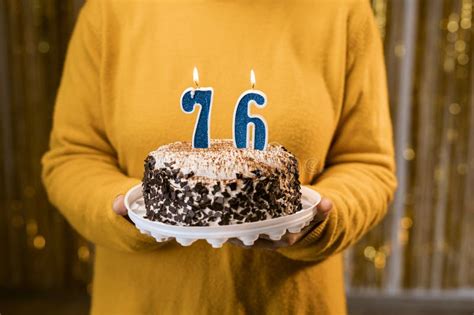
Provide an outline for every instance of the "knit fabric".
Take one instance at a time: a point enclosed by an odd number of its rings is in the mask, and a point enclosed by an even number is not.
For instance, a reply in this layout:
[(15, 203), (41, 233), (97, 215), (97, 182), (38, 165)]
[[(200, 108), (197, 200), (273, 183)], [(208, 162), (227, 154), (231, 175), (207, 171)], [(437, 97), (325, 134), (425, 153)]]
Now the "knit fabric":
[[(383, 217), (396, 185), (394, 173), (393, 144), (381, 43), (368, 0), (311, 0), (299, 1), (241, 0), (237, 1), (197, 0), (88, 0), (82, 10), (71, 40), (56, 103), (50, 149), (43, 158), (43, 178), (50, 199), (77, 231), (96, 245), (95, 265), (92, 295), (92, 314), (346, 314), (341, 251), (359, 239)], [(115, 197), (141, 181), (146, 154), (164, 144), (176, 141), (191, 141), (196, 115), (186, 115), (180, 110), (180, 96), (185, 89), (193, 86), (192, 70), (195, 65), (199, 70), (200, 86), (214, 88), (210, 128), (211, 139), (232, 138), (232, 116), (238, 97), (250, 87), (249, 72), (253, 68), (256, 74), (256, 88), (268, 96), (266, 108), (251, 107), (251, 112), (263, 116), (267, 122), (269, 143), (278, 142), (298, 157), (300, 171), (300, 180), (334, 202), (334, 207), (328, 218), (295, 245), (277, 251), (241, 248), (228, 244), (218, 250), (200, 240), (189, 247), (182, 247), (174, 241), (162, 244), (142, 234), (126, 219), (113, 213), (111, 206)]]

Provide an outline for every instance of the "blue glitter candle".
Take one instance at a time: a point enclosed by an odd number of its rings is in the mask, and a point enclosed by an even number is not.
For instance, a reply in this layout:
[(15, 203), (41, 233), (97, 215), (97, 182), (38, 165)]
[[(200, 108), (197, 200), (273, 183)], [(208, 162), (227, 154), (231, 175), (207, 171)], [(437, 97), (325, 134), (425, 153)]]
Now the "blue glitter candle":
[(189, 88), (184, 91), (181, 97), (181, 108), (185, 113), (189, 114), (193, 112), (196, 105), (199, 105), (200, 109), (196, 122), (194, 130), (192, 144), (193, 148), (209, 148), (210, 144), (210, 118), (213, 96), (213, 89), (209, 87), (203, 88), (199, 88), (199, 78), (196, 66), (193, 71), (193, 78), (196, 88)]
[(242, 93), (237, 102), (234, 113), (233, 126), (233, 137), (235, 146), (242, 149), (250, 147), (250, 132), (249, 128), (252, 123), (254, 131), (253, 148), (257, 150), (266, 150), (268, 139), (268, 130), (266, 122), (263, 117), (256, 115), (250, 115), (250, 104), (252, 103), (261, 108), (265, 107), (267, 100), (266, 95), (261, 91), (254, 89), (255, 83), (255, 75), (253, 70), (251, 70), (251, 84), (252, 88)]

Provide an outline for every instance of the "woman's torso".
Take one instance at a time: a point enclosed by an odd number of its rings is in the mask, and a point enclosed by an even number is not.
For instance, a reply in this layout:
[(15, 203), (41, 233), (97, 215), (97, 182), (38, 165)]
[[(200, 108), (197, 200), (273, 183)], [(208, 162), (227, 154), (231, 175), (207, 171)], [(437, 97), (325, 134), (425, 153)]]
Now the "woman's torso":
[[(147, 153), (161, 145), (178, 140), (191, 140), (196, 116), (184, 114), (180, 108), (180, 95), (188, 87), (193, 86), (192, 70), (195, 65), (199, 70), (201, 86), (212, 86), (214, 91), (210, 133), (212, 138), (231, 138), (234, 106), (240, 94), (250, 88), (249, 73), (253, 67), (257, 78), (256, 88), (267, 94), (268, 102), (264, 109), (251, 108), (252, 112), (264, 116), (268, 125), (270, 142), (280, 142), (298, 158), (302, 184), (310, 184), (324, 167), (324, 161), (337, 125), (343, 96), (347, 47), (347, 22), (350, 11), (349, 1), (155, 1), (151, 0), (121, 1), (100, 1), (101, 10), (96, 25), (102, 43), (101, 86), (101, 107), (105, 117), (111, 117), (106, 122), (106, 136), (117, 151), (120, 166), (129, 176), (141, 178), (143, 170), (143, 161)], [(188, 248), (171, 243), (155, 252), (129, 255), (98, 247), (94, 280), (93, 313), (217, 314), (225, 313), (272, 314), (279, 313), (340, 314), (345, 312), (341, 257), (337, 255), (319, 264), (296, 262), (270, 251), (240, 249), (227, 244), (217, 251), (201, 241)]]

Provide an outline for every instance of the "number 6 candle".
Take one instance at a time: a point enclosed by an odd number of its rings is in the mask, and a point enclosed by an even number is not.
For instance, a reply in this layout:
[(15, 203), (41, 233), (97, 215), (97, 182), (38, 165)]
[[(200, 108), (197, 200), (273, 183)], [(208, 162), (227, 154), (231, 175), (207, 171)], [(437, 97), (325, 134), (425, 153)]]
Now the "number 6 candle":
[(196, 67), (193, 68), (193, 80), (195, 84), (195, 88), (192, 87), (185, 90), (181, 97), (181, 109), (186, 113), (192, 113), (196, 105), (200, 105), (200, 110), (195, 125), (192, 144), (193, 148), (209, 148), (210, 142), (210, 117), (213, 94), (213, 89), (210, 87), (203, 88), (199, 87), (199, 75)]
[(233, 128), (233, 135), (234, 143), (237, 148), (248, 148), (250, 140), (249, 129), (251, 123), (254, 127), (253, 149), (262, 150), (266, 149), (268, 138), (268, 134), (266, 121), (260, 116), (256, 115), (250, 116), (249, 109), (251, 102), (262, 109), (266, 104), (267, 98), (265, 94), (261, 91), (254, 89), (256, 81), (255, 78), (255, 74), (253, 70), (251, 70), (250, 77), (251, 85), (251, 89), (242, 93), (237, 102), (234, 113)]

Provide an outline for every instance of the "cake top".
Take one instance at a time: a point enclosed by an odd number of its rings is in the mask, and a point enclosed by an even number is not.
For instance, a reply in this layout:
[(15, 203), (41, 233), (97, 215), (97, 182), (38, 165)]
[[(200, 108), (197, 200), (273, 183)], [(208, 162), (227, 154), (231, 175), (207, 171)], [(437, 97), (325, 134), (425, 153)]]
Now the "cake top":
[(267, 150), (239, 149), (235, 147), (232, 140), (228, 139), (220, 139), (218, 140), (211, 140), (210, 148), (204, 149), (193, 149), (191, 142), (177, 142), (161, 146), (157, 150), (149, 153), (155, 160), (155, 169), (167, 167), (165, 164), (173, 164), (173, 167), (180, 169), (183, 174), (188, 174), (192, 172), (194, 176), (222, 180), (231, 180), (236, 178), (238, 173), (247, 177), (253, 177), (256, 175), (252, 171), (258, 170), (265, 173), (277, 169), (285, 170), (288, 166), (289, 160), (294, 159), (293, 155), (286, 150), (283, 146), (276, 144), (268, 144)]

